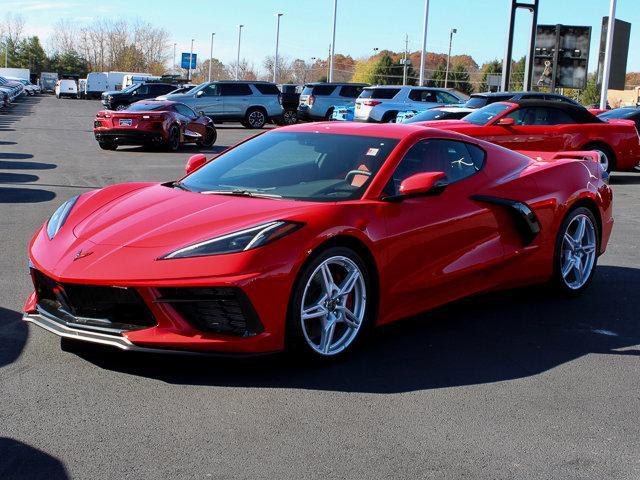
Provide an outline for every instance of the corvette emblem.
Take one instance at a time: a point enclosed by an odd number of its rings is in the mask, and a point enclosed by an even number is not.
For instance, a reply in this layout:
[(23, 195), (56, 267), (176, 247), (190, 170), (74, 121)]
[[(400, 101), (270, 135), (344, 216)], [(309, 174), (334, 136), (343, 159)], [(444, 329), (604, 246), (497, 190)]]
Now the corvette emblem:
[(83, 253), (82, 249), (81, 251), (80, 249), (78, 252), (77, 251), (73, 260), (74, 261), (88, 256), (92, 254), (93, 254), (93, 252), (89, 252)]

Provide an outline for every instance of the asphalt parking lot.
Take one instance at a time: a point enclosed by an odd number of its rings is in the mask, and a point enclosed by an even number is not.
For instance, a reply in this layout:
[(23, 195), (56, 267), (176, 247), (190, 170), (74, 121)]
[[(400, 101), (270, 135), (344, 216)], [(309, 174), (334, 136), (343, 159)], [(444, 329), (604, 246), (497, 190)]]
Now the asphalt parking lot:
[[(534, 288), (473, 298), (379, 330), (367, 345), (348, 361), (324, 367), (302, 365), (286, 356), (237, 361), (204, 358), (143, 356), (96, 348), (78, 354), (62, 352), (57, 337), (21, 321), (21, 308), (32, 286), (27, 271), (27, 244), (32, 234), (66, 197), (117, 182), (170, 180), (180, 176), (189, 155), (200, 150), (193, 146), (176, 153), (144, 151), (133, 146), (113, 152), (100, 151), (90, 129), (99, 103), (42, 96), (26, 100), (0, 115), (0, 368), (0, 478), (94, 478), (311, 479), (315, 478), (392, 479), (640, 479), (640, 328), (637, 302), (640, 289), (640, 174), (614, 174), (616, 223), (610, 244), (587, 294), (574, 300), (551, 298), (544, 289)], [(252, 133), (239, 126), (222, 125), (212, 154)]]

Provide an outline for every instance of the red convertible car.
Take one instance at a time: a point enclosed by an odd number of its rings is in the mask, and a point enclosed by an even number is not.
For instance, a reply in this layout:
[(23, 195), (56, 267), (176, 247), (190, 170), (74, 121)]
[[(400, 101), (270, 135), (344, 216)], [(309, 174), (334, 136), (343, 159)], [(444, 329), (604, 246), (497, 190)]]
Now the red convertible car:
[(168, 101), (144, 100), (129, 105), (126, 109), (117, 111), (105, 110), (97, 112), (94, 122), (94, 136), (103, 150), (114, 150), (120, 145), (143, 145), (147, 146), (162, 145), (173, 151), (177, 150), (182, 143), (194, 143), (205, 148), (213, 145), (216, 141), (217, 133), (212, 120), (201, 112), (197, 114), (188, 106), (178, 102)]
[(29, 247), (30, 268), (35, 289), (26, 302), (24, 318), (62, 337), (67, 348), (79, 340), (139, 351), (179, 351), (251, 354), (278, 351), (288, 347), (315, 358), (337, 357), (351, 350), (369, 327), (394, 321), (472, 294), (549, 281), (560, 291), (575, 295), (587, 287), (612, 230), (612, 194), (594, 152), (563, 153), (547, 161), (533, 159), (492, 144), (456, 133), (412, 125), (325, 122), (289, 126), (259, 134), (207, 162), (203, 154), (191, 156), (183, 179), (161, 183), (134, 183), (114, 185), (76, 196), (63, 203), (34, 235)]
[(605, 122), (579, 106), (555, 101), (522, 100), (493, 103), (475, 111), (460, 120), (423, 122), (424, 126), (451, 130), (489, 141), (514, 150), (553, 152), (590, 150), (598, 152), (603, 166), (607, 170), (632, 171), (640, 164), (640, 136), (632, 121), (624, 120), (612, 120)]

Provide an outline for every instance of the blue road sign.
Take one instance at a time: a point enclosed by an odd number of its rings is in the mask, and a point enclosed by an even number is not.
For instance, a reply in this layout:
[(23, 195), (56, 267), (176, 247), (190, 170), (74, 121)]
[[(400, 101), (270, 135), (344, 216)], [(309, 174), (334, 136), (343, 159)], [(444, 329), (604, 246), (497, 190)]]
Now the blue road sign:
[[(196, 68), (196, 64), (197, 54), (193, 53), (192, 55), (188, 52), (184, 53), (183, 51), (181, 59), (181, 68), (186, 69), (190, 69), (188, 68), (194, 69)], [(191, 56), (191, 67), (189, 67), (189, 60), (190, 54)]]

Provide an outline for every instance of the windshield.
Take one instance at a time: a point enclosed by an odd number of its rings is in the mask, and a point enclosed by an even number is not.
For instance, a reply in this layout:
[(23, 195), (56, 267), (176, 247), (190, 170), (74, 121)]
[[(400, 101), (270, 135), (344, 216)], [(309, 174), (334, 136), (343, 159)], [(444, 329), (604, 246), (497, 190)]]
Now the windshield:
[(619, 108), (604, 112), (598, 115), (599, 118), (604, 119), (623, 119), (631, 117), (635, 114), (639, 113), (640, 109), (636, 108)]
[(451, 112), (444, 111), (436, 109), (431, 109), (419, 113), (414, 116), (403, 121), (403, 123), (409, 123), (429, 121), (451, 118), (457, 116)]
[(269, 132), (252, 139), (221, 155), (180, 182), (180, 186), (190, 190), (204, 193), (211, 192), (247, 192), (291, 199), (315, 201), (337, 201), (359, 198), (397, 144), (399, 140), (376, 137), (306, 132)]
[(463, 118), (464, 121), (478, 125), (485, 125), (498, 115), (511, 107), (511, 105), (504, 103), (493, 103), (471, 113)]
[(167, 105), (163, 103), (149, 102), (137, 102), (128, 106), (126, 110), (130, 112), (141, 111), (154, 111), (166, 109)]
[(140, 85), (139, 83), (135, 83), (126, 88), (121, 91), (127, 93), (134, 91), (132, 90), (138, 89), (136, 88)]

